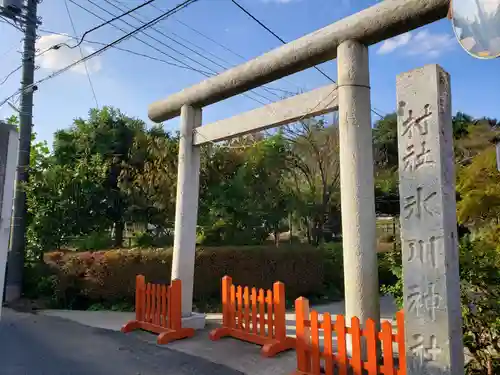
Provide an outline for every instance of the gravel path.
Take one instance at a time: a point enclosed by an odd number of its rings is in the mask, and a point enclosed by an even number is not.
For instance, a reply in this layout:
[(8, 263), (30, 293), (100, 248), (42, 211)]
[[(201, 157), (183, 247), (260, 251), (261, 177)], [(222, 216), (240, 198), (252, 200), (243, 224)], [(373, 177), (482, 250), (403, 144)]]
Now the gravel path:
[(96, 328), (90, 328), (61, 318), (17, 312), (4, 308), (0, 325), (0, 375), (161, 375), (182, 375), (186, 374), (201, 375), (241, 375), (242, 373), (200, 358), (166, 348), (147, 343), (132, 334), (128, 335)]

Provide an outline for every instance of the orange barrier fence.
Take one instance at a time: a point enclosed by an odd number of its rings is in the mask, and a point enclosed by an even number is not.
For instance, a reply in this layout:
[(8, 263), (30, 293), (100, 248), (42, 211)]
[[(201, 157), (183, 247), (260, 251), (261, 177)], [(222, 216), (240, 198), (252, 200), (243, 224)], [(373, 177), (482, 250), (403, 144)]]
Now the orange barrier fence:
[[(380, 332), (378, 332), (374, 320), (367, 319), (364, 330), (360, 328), (360, 320), (356, 317), (351, 318), (351, 327), (346, 327), (345, 317), (341, 315), (336, 315), (336, 320), (332, 324), (332, 316), (328, 313), (323, 314), (323, 318), (320, 322), (318, 312), (309, 310), (309, 301), (302, 297), (296, 300), (296, 336), (297, 370), (293, 375), (315, 375), (324, 374), (331, 375), (335, 374), (344, 375), (350, 374), (359, 375), (363, 374), (372, 375), (382, 374), (387, 375), (406, 375), (406, 364), (404, 338), (404, 316), (402, 310), (396, 314), (397, 326), (397, 333), (393, 335), (391, 322), (386, 321), (382, 322)], [(346, 337), (349, 333), (353, 347), (350, 359), (347, 353)], [(393, 343), (398, 343), (399, 363), (396, 367), (393, 349)], [(363, 336), (366, 349), (366, 360), (363, 360), (361, 346)], [(336, 333), (337, 343), (337, 349), (334, 355), (332, 331)], [(321, 351), (319, 340), (321, 330), (323, 334), (324, 347)], [(379, 361), (378, 346), (381, 341), (380, 347), (384, 357)]]
[(278, 353), (295, 347), (295, 339), (286, 336), (285, 289), (284, 283), (278, 282), (274, 283), (273, 290), (267, 290), (237, 286), (233, 285), (231, 277), (225, 276), (222, 280), (223, 326), (214, 330), (210, 334), (210, 339), (214, 341), (227, 336), (263, 346), (261, 353), (266, 357), (272, 357)]
[(135, 307), (136, 316), (135, 320), (130, 321), (123, 326), (121, 331), (125, 333), (140, 329), (158, 334), (157, 344), (165, 344), (180, 339), (191, 337), (194, 335), (194, 329), (190, 328), (182, 328), (181, 305), (181, 280), (173, 280), (170, 285), (146, 283), (143, 275), (136, 276), (136, 300)]

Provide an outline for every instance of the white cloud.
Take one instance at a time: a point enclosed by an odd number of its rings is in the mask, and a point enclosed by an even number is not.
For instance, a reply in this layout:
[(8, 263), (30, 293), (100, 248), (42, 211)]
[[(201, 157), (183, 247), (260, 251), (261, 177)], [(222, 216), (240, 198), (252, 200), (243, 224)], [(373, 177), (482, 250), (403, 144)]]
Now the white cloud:
[(457, 42), (454, 36), (447, 34), (433, 34), (426, 30), (422, 30), (417, 33), (412, 39), (407, 52), (410, 55), (426, 55), (430, 57), (436, 57), (445, 52), (449, 50), (455, 46)]
[[(36, 47), (39, 51), (40, 55), (36, 58), (36, 62), (41, 68), (53, 71), (56, 71), (64, 68), (82, 58), (82, 56), (79, 47), (71, 49), (65, 46), (63, 46), (56, 50), (49, 50), (45, 53), (41, 53), (54, 45), (62, 43), (66, 43), (71, 46), (76, 44), (75, 40), (67, 36), (59, 35), (47, 35), (42, 37), (36, 42)], [(98, 72), (102, 67), (100, 58), (98, 56), (90, 59), (86, 62), (89, 72), (92, 73)], [(70, 69), (70, 71), (80, 74), (86, 74), (85, 65), (81, 63)], [(87, 56), (96, 50), (88, 45), (82, 44), (82, 48), (83, 56)]]
[(412, 56), (416, 55), (432, 57), (436, 57), (454, 47), (456, 42), (454, 36), (447, 34), (434, 34), (426, 30), (419, 31), (415, 34), (408, 32), (391, 39), (384, 41), (376, 53), (381, 54), (387, 54), (393, 52), (398, 49), (404, 49), (405, 53)]
[(379, 54), (383, 54), (390, 53), (399, 48), (405, 45), (410, 41), (411, 37), (411, 33), (407, 31), (407, 33), (402, 34), (390, 39), (384, 41), (378, 51)]

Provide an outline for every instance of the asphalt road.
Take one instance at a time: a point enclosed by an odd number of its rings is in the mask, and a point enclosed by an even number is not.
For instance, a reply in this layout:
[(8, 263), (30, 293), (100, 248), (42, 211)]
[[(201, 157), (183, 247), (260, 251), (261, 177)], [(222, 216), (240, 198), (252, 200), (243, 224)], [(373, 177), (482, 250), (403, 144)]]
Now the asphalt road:
[(197, 357), (148, 343), (132, 334), (124, 334), (85, 326), (59, 318), (18, 312), (4, 308), (0, 325), (0, 375), (147, 375), (213, 375), (241, 375), (242, 373)]

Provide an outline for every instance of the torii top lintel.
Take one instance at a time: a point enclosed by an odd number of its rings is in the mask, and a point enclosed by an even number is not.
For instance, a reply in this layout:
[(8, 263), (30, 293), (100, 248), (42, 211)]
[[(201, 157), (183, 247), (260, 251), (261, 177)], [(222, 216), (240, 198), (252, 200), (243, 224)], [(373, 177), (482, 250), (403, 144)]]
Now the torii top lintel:
[(384, 0), (375, 5), (264, 54), (256, 58), (203, 81), (170, 96), (165, 99), (153, 103), (149, 106), (148, 115), (152, 121), (159, 122), (171, 119), (179, 115), (181, 107), (187, 104), (197, 107), (201, 107), (212, 104), (294, 73), (298, 72), (332, 59), (336, 58), (337, 48), (344, 40), (356, 40), (368, 46), (396, 36), (406, 32), (447, 17), (450, 0)]

